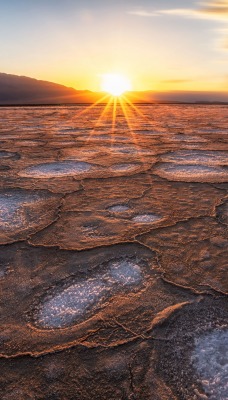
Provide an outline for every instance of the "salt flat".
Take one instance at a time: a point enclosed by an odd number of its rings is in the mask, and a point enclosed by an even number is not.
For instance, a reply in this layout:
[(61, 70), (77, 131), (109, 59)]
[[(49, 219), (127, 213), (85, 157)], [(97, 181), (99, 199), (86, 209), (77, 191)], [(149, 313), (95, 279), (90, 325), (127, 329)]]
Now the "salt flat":
[(228, 246), (227, 226), (228, 150), (228, 107), (220, 105), (180, 105), (137, 105), (138, 112), (128, 107), (128, 121), (119, 106), (114, 124), (112, 108), (100, 117), (104, 109), (103, 104), (87, 110), (85, 105), (34, 107), (0, 107), (0, 279), (1, 301), (0, 364), (0, 399), (111, 399), (195, 400), (199, 399), (224, 400), (228, 398), (228, 366), (226, 357), (228, 310), (227, 250)]

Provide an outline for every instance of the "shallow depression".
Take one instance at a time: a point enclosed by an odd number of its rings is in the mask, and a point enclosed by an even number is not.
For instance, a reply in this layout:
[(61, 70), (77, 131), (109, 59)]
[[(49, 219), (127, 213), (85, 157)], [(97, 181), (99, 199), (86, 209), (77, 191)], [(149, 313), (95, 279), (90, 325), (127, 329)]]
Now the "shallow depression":
[(3, 151), (0, 151), (0, 159), (19, 159), (20, 157), (21, 156), (17, 153), (16, 153), (5, 151), (1, 150)]
[(179, 151), (166, 154), (164, 154), (161, 158), (162, 162), (171, 162), (179, 164), (187, 164), (206, 165), (210, 166), (217, 165), (228, 165), (228, 159), (227, 154), (226, 152), (218, 151), (202, 151), (194, 150), (188, 151), (182, 150), (184, 151)]
[(68, 176), (72, 176), (82, 174), (88, 172), (92, 168), (92, 164), (84, 162), (72, 161), (64, 161), (60, 162), (53, 162), (42, 164), (32, 166), (27, 168), (19, 173), (20, 176), (30, 177), (43, 178), (57, 177)]
[(138, 168), (140, 166), (136, 164), (116, 164), (111, 166), (111, 170), (115, 172), (123, 172), (132, 171)]
[(108, 208), (107, 210), (114, 213), (121, 213), (129, 210), (131, 208), (127, 205), (123, 204), (115, 204), (117, 205), (113, 205), (109, 207)]
[(154, 173), (164, 178), (175, 181), (204, 182), (228, 182), (228, 169), (225, 167), (211, 167), (203, 165), (175, 164), (176, 163), (162, 163), (154, 168)]
[(20, 189), (8, 189), (6, 190), (0, 190), (0, 243), (3, 244), (8, 243), (13, 240), (19, 240), (23, 238), (26, 238), (28, 233), (31, 233), (35, 230), (41, 229), (51, 222), (55, 218), (60, 196), (51, 193), (45, 190), (40, 190), (36, 191)]
[(112, 281), (120, 286), (121, 284), (125, 286), (131, 285), (140, 284), (140, 283), (142, 279), (142, 274), (141, 269), (137, 263), (132, 261), (126, 260), (120, 260), (122, 261), (111, 262), (109, 265), (109, 276), (110, 280), (114, 280)]
[(133, 222), (145, 224), (150, 223), (157, 222), (157, 221), (162, 219), (162, 217), (158, 215), (154, 214), (141, 214), (134, 216), (132, 219)]
[(228, 400), (228, 329), (224, 330), (215, 330), (200, 337), (195, 340), (195, 348), (192, 355), (191, 360), (196, 371), (201, 381), (203, 387), (210, 400)]
[(143, 277), (142, 268), (136, 259), (130, 259), (126, 258), (124, 259), (114, 260), (109, 262), (103, 274), (99, 272), (94, 276), (90, 278), (81, 280), (72, 284), (68, 287), (60, 291), (44, 301), (40, 306), (35, 316), (36, 325), (42, 328), (50, 329), (57, 328), (66, 328), (86, 318), (103, 306), (108, 299), (120, 292), (121, 293), (124, 289), (128, 291), (142, 285)]
[(0, 221), (1, 229), (7, 229), (11, 228), (12, 230), (16, 227), (27, 224), (26, 217), (26, 212), (25, 207), (30, 204), (32, 205), (36, 202), (38, 202), (45, 199), (45, 195), (38, 194), (35, 192), (17, 189), (11, 189), (0, 192)]

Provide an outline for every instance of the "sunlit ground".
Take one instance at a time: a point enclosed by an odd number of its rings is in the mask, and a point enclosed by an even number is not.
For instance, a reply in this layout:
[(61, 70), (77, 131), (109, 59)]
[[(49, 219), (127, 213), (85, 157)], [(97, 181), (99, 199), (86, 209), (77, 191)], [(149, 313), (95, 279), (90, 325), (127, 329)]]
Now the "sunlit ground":
[(152, 178), (147, 173), (147, 166), (139, 143), (134, 128), (138, 119), (142, 119), (148, 123), (146, 124), (152, 125), (151, 121), (140, 111), (136, 105), (131, 102), (127, 95), (128, 91), (132, 90), (131, 82), (127, 77), (117, 74), (106, 74), (102, 76), (101, 90), (106, 93), (104, 96), (93, 104), (87, 107), (78, 113), (77, 116), (81, 116), (82, 114), (86, 114), (96, 107), (101, 110), (97, 120), (94, 121), (93, 128), (86, 140), (88, 144), (95, 134), (96, 135), (99, 128), (104, 122), (109, 124), (111, 123), (110, 133), (111, 137), (110, 145), (110, 150), (115, 141), (116, 136), (118, 133), (116, 126), (120, 120), (125, 120), (127, 128), (126, 137), (129, 137), (129, 142), (133, 142), (138, 155), (138, 161), (141, 163), (150, 183)]
[[(146, 173), (146, 164), (136, 135), (134, 129), (135, 121), (140, 118), (151, 124), (150, 120), (139, 110), (137, 106), (130, 101), (125, 93), (117, 96), (108, 93), (96, 102), (82, 110), (78, 115), (87, 114), (93, 109), (99, 106), (101, 110), (100, 114), (97, 119), (94, 123), (93, 128), (85, 142), (89, 142), (97, 132), (97, 131), (102, 123), (107, 120), (111, 122), (111, 127), (110, 131), (111, 139), (111, 147), (115, 142), (115, 138), (118, 133), (116, 130), (116, 124), (118, 123), (118, 119), (123, 117), (126, 122), (127, 128), (126, 136), (129, 136), (129, 141), (133, 141), (135, 147), (138, 153), (139, 162), (141, 162), (143, 167)], [(150, 176), (147, 174), (148, 179), (150, 180)], [(112, 91), (114, 94), (114, 89)], [(119, 89), (120, 92), (120, 86)]]
[(99, 105), (99, 107), (104, 104), (104, 107), (94, 126), (94, 130), (92, 131), (90, 136), (92, 136), (98, 125), (104, 120), (111, 115), (112, 121), (112, 125), (111, 134), (114, 136), (117, 119), (120, 109), (124, 117), (128, 126), (129, 132), (137, 146), (138, 144), (134, 136), (134, 131), (132, 121), (135, 117), (134, 113), (138, 114), (142, 118), (148, 120), (138, 109), (127, 97), (126, 92), (130, 91), (132, 88), (130, 80), (126, 77), (122, 75), (118, 74), (104, 74), (102, 77), (101, 90), (106, 93), (103, 97), (93, 104), (80, 112), (79, 115), (89, 112), (93, 108)]

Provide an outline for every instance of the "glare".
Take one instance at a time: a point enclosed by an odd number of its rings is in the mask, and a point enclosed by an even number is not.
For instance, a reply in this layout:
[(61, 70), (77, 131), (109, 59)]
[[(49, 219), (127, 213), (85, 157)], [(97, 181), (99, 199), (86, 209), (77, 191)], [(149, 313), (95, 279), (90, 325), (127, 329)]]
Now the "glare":
[(105, 74), (103, 76), (101, 88), (103, 92), (104, 91), (107, 92), (113, 96), (120, 96), (125, 92), (131, 90), (131, 84), (129, 80), (129, 79), (122, 75), (116, 74)]

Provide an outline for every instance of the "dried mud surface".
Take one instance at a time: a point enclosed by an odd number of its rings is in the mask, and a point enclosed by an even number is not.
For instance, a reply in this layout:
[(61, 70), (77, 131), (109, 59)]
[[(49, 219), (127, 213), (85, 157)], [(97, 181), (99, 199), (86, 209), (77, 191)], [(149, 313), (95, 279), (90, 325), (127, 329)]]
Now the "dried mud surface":
[(43, 399), (48, 400), (145, 400), (226, 400), (228, 396), (228, 363), (226, 355), (228, 343), (227, 262), (228, 237), (227, 232), (228, 210), (228, 110), (228, 106), (180, 105), (137, 106), (138, 111), (127, 105), (128, 122), (119, 106), (114, 125), (112, 108), (102, 114), (104, 106), (99, 105), (88, 109), (84, 106), (30, 107), (0, 108), (0, 133), (0, 324), (0, 399), (5, 400)]

